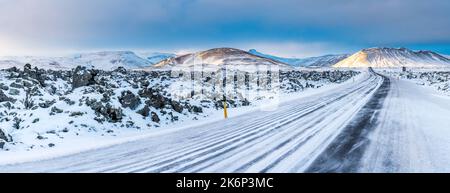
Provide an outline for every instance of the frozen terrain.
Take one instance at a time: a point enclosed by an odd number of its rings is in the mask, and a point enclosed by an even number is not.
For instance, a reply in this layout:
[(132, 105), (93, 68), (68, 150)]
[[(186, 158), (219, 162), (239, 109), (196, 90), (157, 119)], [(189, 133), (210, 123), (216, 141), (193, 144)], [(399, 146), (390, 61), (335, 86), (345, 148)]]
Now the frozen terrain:
[(438, 91), (395, 77), (390, 77), (388, 73), (376, 73), (370, 69), (353, 81), (312, 94), (300, 96), (286, 100), (275, 111), (264, 111), (256, 110), (225, 120), (202, 124), (133, 141), (48, 160), (1, 166), (0, 171), (5, 172), (449, 172), (450, 150), (450, 124), (447, 117), (450, 113), (450, 98), (442, 95)]
[(450, 97), (444, 96), (432, 89), (421, 87), (408, 81), (391, 78), (391, 87), (377, 119), (378, 127), (367, 138), (373, 142), (369, 144), (361, 162), (360, 171), (379, 172), (450, 172), (450, 128), (450, 123), (447, 118), (450, 114)]
[(402, 79), (408, 80), (422, 86), (434, 88), (436, 90), (446, 95), (450, 96), (450, 69), (432, 69), (434, 70), (418, 71), (417, 70), (398, 73), (396, 73), (397, 76)]
[[(247, 51), (231, 48), (218, 48), (179, 56), (164, 53), (102, 52), (58, 58), (18, 57), (1, 60), (0, 81), (0, 172), (450, 172), (450, 123), (447, 119), (450, 112), (450, 76), (449, 59), (430, 51), (413, 51), (403, 48), (375, 48), (365, 49), (345, 59), (346, 56), (328, 56), (305, 59), (288, 59), (263, 54), (253, 50)], [(297, 67), (292, 62), (310, 62), (317, 66), (327, 66), (337, 62), (334, 67), (309, 68)], [(224, 99), (228, 108), (229, 119), (223, 120)], [(42, 68), (22, 64), (31, 61)], [(370, 66), (380, 67), (373, 70)]]
[[(106, 71), (82, 67), (78, 67), (69, 71), (63, 70), (45, 70), (26, 65), (23, 69), (13, 68), (0, 71), (0, 151), (0, 163), (32, 159), (43, 152), (46, 157), (51, 154), (74, 152), (121, 141), (125, 138), (147, 134), (192, 123), (215, 120), (222, 117), (222, 100), (225, 95), (230, 112), (243, 112), (269, 101), (274, 101), (279, 97), (301, 95), (312, 91), (335, 86), (347, 81), (359, 73), (355, 71), (266, 71), (254, 74), (235, 70), (183, 73), (171, 71), (129, 71), (123, 68), (119, 68), (113, 71)], [(270, 79), (277, 80), (268, 84)]]

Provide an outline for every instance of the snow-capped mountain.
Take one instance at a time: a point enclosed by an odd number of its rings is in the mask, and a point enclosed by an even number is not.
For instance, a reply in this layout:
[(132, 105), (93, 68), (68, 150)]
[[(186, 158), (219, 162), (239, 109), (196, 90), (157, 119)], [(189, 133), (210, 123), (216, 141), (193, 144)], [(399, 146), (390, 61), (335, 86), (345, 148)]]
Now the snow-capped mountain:
[(275, 65), (275, 66), (283, 68), (291, 68), (287, 64), (269, 58), (258, 56), (254, 54), (241, 50), (233, 48), (216, 48), (210, 50), (193, 53), (180, 56), (173, 58), (169, 58), (160, 62), (160, 63), (154, 65), (155, 68), (172, 67), (187, 67), (200, 66), (210, 68), (216, 68), (221, 67), (225, 65), (229, 68), (236, 68), (244, 71), (248, 67), (252, 67), (264, 65), (271, 66)]
[(312, 67), (330, 67), (339, 62), (345, 59), (351, 55), (348, 54), (342, 54), (338, 55), (327, 55), (315, 57), (304, 58), (301, 64), (301, 66)]
[(175, 54), (161, 53), (154, 53), (154, 54), (148, 57), (147, 56), (147, 60), (153, 64), (156, 64), (160, 62), (169, 58), (177, 57), (176, 56)]
[(302, 59), (296, 58), (284, 58), (267, 54), (262, 53), (254, 49), (250, 49), (249, 52), (250, 53), (259, 56), (271, 59), (277, 61), (282, 62), (288, 64), (292, 66), (300, 66)]
[(69, 69), (73, 68), (77, 66), (91, 66), (97, 69), (112, 70), (121, 67), (128, 69), (144, 68), (152, 65), (151, 62), (138, 56), (134, 52), (128, 51), (107, 51), (103, 52), (98, 52), (78, 54), (70, 56), (64, 57), (50, 57), (28, 56), (12, 56), (0, 57), (0, 68), (9, 68), (14, 66), (17, 67), (23, 67), (27, 63), (29, 63), (40, 68), (49, 69)]
[(178, 56), (176, 54), (170, 53), (152, 52), (136, 52), (136, 53), (138, 56), (147, 60), (151, 63), (154, 64), (156, 64), (164, 60)]
[(54, 69), (58, 70), (63, 69), (69, 69), (78, 64), (77, 62), (70, 57), (51, 57), (31, 56), (3, 56), (5, 57), (0, 57), (0, 68), (3, 69), (14, 67), (22, 68), (25, 64), (29, 63), (44, 69)]
[(249, 53), (274, 60), (288, 64), (295, 67), (329, 67), (341, 61), (349, 56), (351, 56), (347, 54), (335, 55), (327, 55), (315, 57), (301, 58), (284, 58), (266, 54), (264, 54), (255, 50), (256, 49), (250, 49)]
[(83, 54), (74, 57), (75, 60), (84, 63), (88, 64), (100, 69), (115, 69), (119, 67), (124, 67), (129, 69), (133, 69), (145, 67), (150, 66), (152, 63), (138, 56), (134, 52), (128, 51), (119, 51), (117, 52), (102, 52)]
[(368, 48), (360, 51), (334, 65), (333, 67), (403, 67), (441, 67), (450, 65), (450, 59), (431, 51), (414, 51), (404, 48)]

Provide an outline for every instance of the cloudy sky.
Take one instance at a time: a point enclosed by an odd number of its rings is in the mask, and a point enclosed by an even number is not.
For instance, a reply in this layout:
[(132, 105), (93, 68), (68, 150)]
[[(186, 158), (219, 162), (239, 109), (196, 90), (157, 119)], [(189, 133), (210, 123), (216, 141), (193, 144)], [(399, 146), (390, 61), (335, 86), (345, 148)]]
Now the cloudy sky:
[(384, 46), (395, 47), (407, 47), (413, 49), (429, 49), (450, 55), (450, 0), (315, 0), (182, 0), (0, 0), (0, 55), (57, 55), (85, 51), (110, 50), (141, 50), (175, 52), (187, 52), (216, 47), (234, 47), (244, 49), (255, 48), (263, 52), (285, 56), (303, 57), (331, 53), (350, 53), (366, 47)]

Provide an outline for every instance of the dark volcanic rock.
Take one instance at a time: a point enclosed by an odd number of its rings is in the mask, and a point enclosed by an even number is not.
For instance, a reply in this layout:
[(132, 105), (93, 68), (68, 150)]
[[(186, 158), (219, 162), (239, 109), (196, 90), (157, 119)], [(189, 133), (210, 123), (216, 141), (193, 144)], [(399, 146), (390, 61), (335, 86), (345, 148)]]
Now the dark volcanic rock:
[(112, 72), (122, 73), (120, 74), (126, 74), (127, 72), (127, 70), (123, 67), (121, 66), (119, 67)]
[(25, 79), (32, 80), (34, 79), (38, 84), (39, 82), (40, 86), (45, 86), (45, 75), (46, 71), (42, 69), (38, 69), (36, 66), (34, 69), (32, 69), (30, 64), (26, 64), (24, 67), (24, 69), (23, 73), (19, 76)]
[(52, 105), (56, 103), (56, 100), (51, 100), (53, 101), (47, 101), (37, 104), (40, 106), (38, 107), (44, 108), (48, 108), (52, 106)]
[(89, 69), (86, 69), (86, 67), (77, 66), (73, 72), (72, 83), (72, 88), (74, 89), (79, 87), (92, 85), (95, 84), (95, 76), (99, 73), (95, 70)]
[(24, 65), (24, 72), (28, 72), (31, 71), (32, 67), (30, 66), (32, 65), (28, 63)]
[(123, 116), (122, 109), (118, 108), (114, 108), (108, 104), (106, 106), (106, 110), (105, 117), (107, 118), (108, 122), (113, 122), (113, 123), (122, 121)]
[(196, 106), (192, 106), (192, 112), (197, 113), (202, 113), (203, 111), (204, 110), (200, 107)]
[(165, 101), (166, 101), (165, 97), (160, 94), (155, 94), (157, 95), (154, 95), (150, 98), (149, 102), (150, 106), (152, 106), (158, 109), (160, 109), (164, 107), (165, 105)]
[(122, 107), (127, 108), (129, 107), (130, 109), (135, 110), (141, 103), (140, 98), (132, 93), (131, 91), (124, 91), (123, 93), (122, 91), (122, 95), (119, 99), (119, 101), (122, 105)]
[(136, 112), (139, 114), (140, 114), (145, 117), (148, 117), (150, 112), (150, 109), (148, 105), (144, 105), (146, 106), (142, 109)]
[(10, 88), (2, 83), (0, 83), (0, 89), (3, 90), (7, 90)]
[(9, 91), (9, 94), (12, 95), (19, 95), (20, 93), (20, 91), (16, 89), (12, 89), (12, 87)]
[(63, 110), (56, 107), (52, 107), (51, 112), (51, 113), (56, 114), (62, 113), (63, 111)]
[(24, 85), (20, 84), (14, 82), (10, 84), (10, 87), (15, 88), (23, 88), (23, 86)]
[(160, 118), (158, 116), (155, 112), (151, 112), (152, 121), (158, 123), (160, 122)]
[[(119, 122), (121, 121), (123, 116), (122, 109), (120, 108), (114, 108), (108, 103), (105, 105), (104, 106), (101, 102), (93, 101), (86, 104), (89, 106), (96, 112), (96, 114), (100, 115), (106, 118), (108, 122), (113, 122), (111, 123)], [(102, 119), (97, 119), (100, 120)]]
[(9, 142), (10, 141), (10, 137), (5, 134), (1, 128), (0, 131), (0, 140), (5, 140), (3, 141)]
[(242, 100), (242, 106), (249, 106), (250, 104), (250, 103), (247, 99), (246, 97), (243, 102)]
[(174, 116), (172, 112), (169, 112), (168, 114), (170, 117), (171, 122), (178, 121), (179, 117), (178, 119), (178, 116)]
[(8, 102), (6, 101), (14, 103), (16, 102), (16, 99), (8, 97), (7, 95), (6, 97), (6, 93), (5, 95), (1, 89), (0, 92), (0, 102)]
[(150, 98), (149, 99), (153, 96), (153, 92), (155, 92), (150, 88), (146, 88), (144, 89), (143, 89), (138, 92), (139, 96), (146, 98)]
[(141, 97), (149, 99), (149, 100), (145, 102), (150, 106), (155, 107), (153, 108), (161, 109), (165, 106), (166, 102), (170, 102), (170, 100), (166, 98), (155, 90), (154, 90), (151, 88), (147, 88), (142, 90), (141, 91), (140, 89), (139, 94)]
[(2, 130), (1, 128), (0, 130), (0, 149), (3, 149), (5, 142), (10, 142), (12, 141), (10, 136), (5, 134)]
[(182, 113), (183, 109), (183, 107), (179, 102), (175, 101), (174, 102), (172, 99), (171, 104), (172, 109), (179, 113)]

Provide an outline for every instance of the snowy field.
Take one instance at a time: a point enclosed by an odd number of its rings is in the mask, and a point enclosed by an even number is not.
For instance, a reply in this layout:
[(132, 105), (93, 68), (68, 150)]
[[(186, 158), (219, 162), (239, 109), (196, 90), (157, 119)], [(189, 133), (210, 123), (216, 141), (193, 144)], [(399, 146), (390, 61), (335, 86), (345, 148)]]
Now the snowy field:
[(404, 72), (400, 69), (379, 69), (384, 73), (395, 78), (409, 81), (418, 85), (424, 86), (425, 87), (429, 87), (436, 90), (445, 95), (450, 96), (450, 87), (449, 89), (450, 81), (450, 68), (446, 67), (440, 68), (420, 68), (406, 69)]
[[(203, 78), (191, 80), (191, 76), (185, 75), (180, 77), (179, 73), (164, 71), (145, 72), (120, 69), (113, 71), (102, 71), (86, 68), (78, 68), (71, 71), (57, 71), (28, 68), (24, 70), (18, 69), (1, 70), (0, 76), (2, 80), (0, 94), (1, 107), (0, 118), (0, 128), (2, 132), (0, 136), (0, 164), (35, 160), (70, 154), (155, 135), (192, 126), (223, 119), (222, 92), (227, 96), (228, 109), (230, 117), (236, 116), (260, 109), (268, 109), (273, 102), (283, 101), (332, 88), (354, 78), (358, 72), (329, 70), (315, 71), (293, 71), (277, 73), (274, 78), (280, 79), (268, 87), (267, 74), (241, 73), (228, 72), (230, 76), (225, 82), (228, 86), (223, 89), (219, 86), (223, 84), (220, 72), (203, 73)], [(236, 73), (244, 76), (238, 78), (235, 85), (233, 80)], [(201, 75), (197, 72), (194, 76)]]
[[(226, 93), (243, 93), (242, 96), (255, 96), (250, 98), (232, 99), (233, 94), (229, 96), (230, 118), (225, 120), (222, 117), (223, 110), (214, 106), (202, 106), (202, 112), (192, 113), (185, 109), (188, 116), (158, 127), (136, 131), (135, 127), (122, 127), (112, 134), (102, 136), (102, 132), (89, 133), (87, 128), (84, 135), (61, 140), (53, 147), (44, 146), (36, 149), (24, 149), (25, 145), (5, 143), (9, 151), (2, 151), (0, 172), (184, 172), (439, 172), (450, 172), (450, 123), (447, 118), (450, 113), (450, 97), (436, 86), (419, 85), (419, 81), (446, 83), (447, 72), (432, 70), (411, 70), (404, 72), (398, 69), (361, 69), (356, 73), (347, 74), (327, 71), (295, 71), (279, 73), (280, 103), (274, 108), (267, 108), (274, 98), (260, 98), (258, 94), (261, 90), (244, 93), (246, 89), (236, 87), (230, 90), (222, 89)], [(195, 106), (202, 104), (195, 101), (214, 98), (214, 95), (206, 95), (187, 103)], [(171, 96), (170, 99), (183, 103), (185, 91), (178, 96)], [(124, 108), (119, 98), (115, 108)], [(190, 78), (177, 77), (184, 82), (189, 82)], [(172, 107), (164, 106), (165, 111), (176, 110)], [(110, 98), (122, 96), (121, 91)], [(192, 88), (187, 85), (188, 94), (192, 92)], [(275, 96), (264, 91), (264, 96)], [(179, 88), (179, 82), (170, 84)], [(151, 117), (147, 117), (145, 123), (151, 122)], [(122, 110), (129, 115), (131, 110)], [(81, 88), (89, 90), (90, 85)], [(295, 81), (302, 77), (305, 81)], [(26, 131), (22, 135), (32, 135)], [(87, 142), (95, 139), (95, 144)], [(213, 84), (205, 88), (211, 89)], [(201, 92), (201, 88), (193, 92)], [(138, 90), (136, 96), (140, 96)]]

